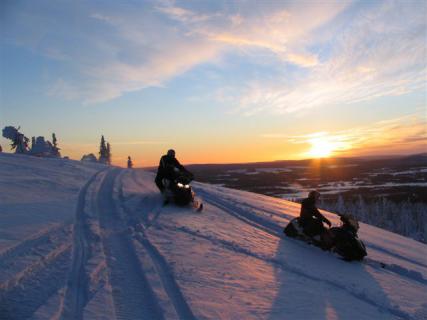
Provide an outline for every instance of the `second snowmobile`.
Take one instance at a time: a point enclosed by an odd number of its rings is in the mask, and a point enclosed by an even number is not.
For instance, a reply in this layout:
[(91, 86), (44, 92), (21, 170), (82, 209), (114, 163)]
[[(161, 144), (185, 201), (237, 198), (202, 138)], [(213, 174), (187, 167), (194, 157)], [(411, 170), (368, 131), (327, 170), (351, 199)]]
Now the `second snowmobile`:
[(345, 214), (339, 216), (342, 223), (340, 227), (333, 227), (326, 230), (322, 237), (318, 236), (310, 237), (305, 234), (299, 223), (299, 218), (293, 218), (284, 229), (285, 234), (290, 237), (299, 239), (322, 248), (324, 250), (328, 250), (336, 253), (342, 257), (345, 261), (361, 261), (367, 254), (366, 248), (363, 242), (358, 237), (357, 233), (359, 228), (359, 224), (356, 218), (351, 215)]

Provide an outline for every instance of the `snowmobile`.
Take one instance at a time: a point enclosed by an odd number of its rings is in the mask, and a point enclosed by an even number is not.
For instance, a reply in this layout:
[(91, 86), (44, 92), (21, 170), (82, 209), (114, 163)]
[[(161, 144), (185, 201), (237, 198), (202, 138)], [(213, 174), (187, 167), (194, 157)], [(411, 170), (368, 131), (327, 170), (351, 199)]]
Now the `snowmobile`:
[(357, 233), (359, 228), (359, 224), (356, 218), (351, 215), (345, 214), (339, 215), (342, 223), (339, 227), (328, 228), (322, 236), (318, 235), (313, 237), (309, 237), (304, 233), (302, 228), (299, 223), (299, 218), (293, 218), (284, 229), (284, 233), (289, 237), (296, 238), (319, 247), (325, 250), (331, 251), (341, 256), (345, 261), (361, 261), (367, 254), (366, 248), (363, 242), (358, 237)]
[(193, 179), (193, 174), (186, 172), (178, 172), (175, 179), (171, 180), (167, 179), (163, 179), (163, 184), (165, 187), (164, 195), (165, 199), (165, 204), (172, 202), (179, 206), (186, 206), (190, 204), (199, 211), (203, 210), (203, 205), (200, 201), (195, 198), (195, 194), (190, 184)]

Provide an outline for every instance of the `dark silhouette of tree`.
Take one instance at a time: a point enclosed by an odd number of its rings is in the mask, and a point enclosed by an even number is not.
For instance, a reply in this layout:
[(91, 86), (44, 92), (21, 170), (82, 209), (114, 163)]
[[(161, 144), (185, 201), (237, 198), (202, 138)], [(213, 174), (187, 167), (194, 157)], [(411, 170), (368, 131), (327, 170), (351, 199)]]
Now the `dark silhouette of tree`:
[(59, 153), (60, 148), (58, 147), (56, 135), (55, 133), (52, 133), (52, 155), (58, 157), (60, 157), (60, 151)]
[(12, 126), (8, 126), (3, 129), (2, 134), (5, 138), (12, 140), (11, 146), (11, 150), (15, 150), (15, 153), (28, 153), (28, 145), (29, 139), (23, 134), (19, 132), (20, 128), (20, 127), (16, 128)]
[(106, 154), (107, 164), (110, 165), (111, 165), (111, 159), (112, 157), (111, 152), (111, 148), (110, 143), (107, 142), (106, 150)]
[(101, 163), (107, 164), (107, 148), (105, 140), (103, 135), (102, 135), (100, 144), (99, 157), (98, 161)]
[(127, 168), (129, 168), (129, 169), (133, 168), (133, 163), (130, 156), (128, 156), (127, 164)]

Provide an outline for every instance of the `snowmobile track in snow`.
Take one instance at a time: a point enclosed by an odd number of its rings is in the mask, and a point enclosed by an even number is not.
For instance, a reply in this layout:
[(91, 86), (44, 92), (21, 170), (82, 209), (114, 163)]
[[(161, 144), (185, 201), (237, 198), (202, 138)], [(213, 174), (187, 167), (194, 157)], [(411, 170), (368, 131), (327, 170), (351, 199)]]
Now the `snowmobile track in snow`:
[(30, 266), (19, 275), (19, 278), (16, 279), (5, 288), (0, 290), (0, 319), (24, 319), (28, 318), (54, 294), (66, 284), (66, 276), (69, 265), (69, 259), (71, 252), (71, 244), (66, 244), (50, 253), (41, 260)]
[[(172, 303), (177, 314), (180, 320), (189, 320), (196, 319), (192, 311), (182, 293), (173, 275), (173, 272), (166, 260), (156, 247), (149, 240), (144, 230), (140, 230), (135, 237), (142, 245), (150, 257), (160, 278), (163, 287), (167, 295)], [(146, 196), (141, 201), (149, 199), (148, 211), (142, 213), (141, 220), (145, 230), (149, 229), (154, 223), (160, 215), (161, 211), (161, 207), (156, 200), (161, 200)], [(124, 202), (123, 189), (122, 182), (120, 181), (119, 199), (121, 200), (121, 207), (128, 216), (132, 216), (132, 213), (126, 206)], [(128, 226), (134, 229), (141, 222), (133, 217), (128, 219)], [(156, 213), (152, 219), (148, 219), (148, 213), (155, 211)], [(135, 180), (134, 174), (132, 177)]]
[(381, 247), (371, 243), (368, 241), (366, 241), (366, 247), (370, 248), (374, 250), (380, 251), (397, 258), (408, 262), (415, 265), (425, 268), (427, 268), (427, 265), (404, 256)]
[(98, 213), (100, 222), (103, 248), (106, 257), (108, 270), (115, 310), (116, 318), (121, 319), (163, 319), (163, 315), (155, 295), (140, 265), (131, 240), (126, 227), (117, 210), (113, 197), (114, 183), (116, 178), (119, 173), (119, 169), (113, 169), (108, 171), (101, 185), (98, 195)]
[(83, 315), (83, 310), (89, 299), (89, 281), (85, 266), (90, 256), (90, 232), (88, 229), (88, 223), (86, 218), (85, 205), (89, 187), (103, 170), (101, 170), (94, 174), (81, 189), (79, 193), (77, 202), (73, 236), (73, 249), (71, 267), (69, 274), (68, 283), (62, 308), (61, 317), (65, 319), (82, 319)]
[[(10, 248), (0, 255), (0, 269), (5, 271), (9, 270), (16, 274), (21, 272), (28, 267), (28, 261), (21, 261), (32, 257), (37, 257), (41, 259), (51, 251), (55, 250), (59, 245), (66, 242), (70, 236), (71, 232), (71, 226), (68, 224), (63, 224), (42, 232), (34, 236), (23, 241), (15, 246)], [(6, 272), (0, 278), (0, 282), (7, 279)], [(30, 264), (38, 263), (32, 259), (33, 260)]]
[(251, 226), (268, 233), (273, 236), (281, 238), (282, 236), (282, 228), (274, 223), (261, 217), (251, 214), (247, 212), (243, 209), (238, 207), (231, 202), (227, 202), (219, 199), (215, 199), (207, 192), (203, 190), (199, 190), (203, 195), (203, 199), (207, 202), (216, 207), (226, 212), (236, 218), (242, 221)]
[(144, 247), (148, 253), (155, 266), (156, 270), (160, 277), (162, 284), (178, 315), (181, 320), (189, 320), (196, 319), (186, 301), (179, 287), (174, 278), (173, 273), (165, 258), (163, 257), (157, 249), (147, 238), (145, 234), (141, 231), (141, 235), (136, 238)]

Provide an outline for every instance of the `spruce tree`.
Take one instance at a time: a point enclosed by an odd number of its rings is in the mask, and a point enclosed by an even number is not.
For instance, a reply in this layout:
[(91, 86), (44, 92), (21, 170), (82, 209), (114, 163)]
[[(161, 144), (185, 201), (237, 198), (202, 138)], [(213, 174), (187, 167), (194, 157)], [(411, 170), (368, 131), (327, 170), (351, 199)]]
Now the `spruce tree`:
[(57, 139), (55, 133), (52, 133), (52, 143), (55, 148), (57, 147)]
[(34, 151), (35, 149), (34, 150), (36, 143), (34, 135), (31, 139), (31, 150)]
[(52, 152), (54, 156), (60, 157), (60, 153), (59, 152), (60, 148), (58, 147), (56, 135), (55, 133), (52, 133), (52, 143), (53, 147), (52, 148)]
[(102, 134), (100, 145), (99, 156), (99, 160), (97, 160), (101, 163), (107, 163), (107, 149), (104, 137)]
[(111, 165), (111, 150), (110, 143), (107, 142), (106, 151), (106, 163), (109, 165)]

